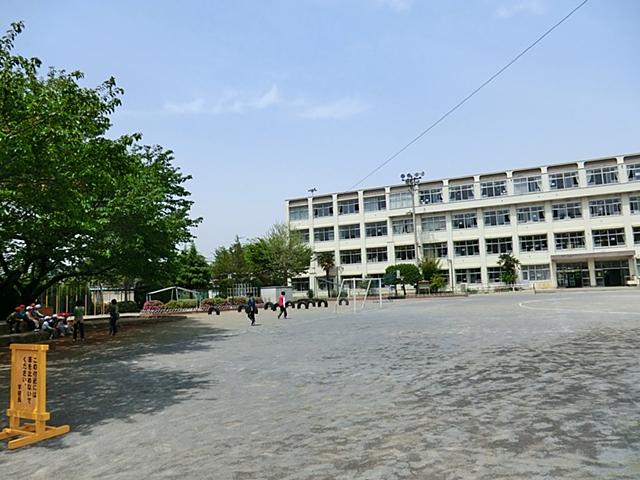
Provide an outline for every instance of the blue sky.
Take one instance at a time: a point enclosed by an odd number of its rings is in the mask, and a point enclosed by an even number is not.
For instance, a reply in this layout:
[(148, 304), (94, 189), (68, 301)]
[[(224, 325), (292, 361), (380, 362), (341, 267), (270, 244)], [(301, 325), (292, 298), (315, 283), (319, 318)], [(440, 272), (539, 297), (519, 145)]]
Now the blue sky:
[[(159, 1), (3, 0), (0, 15), (4, 30), (12, 20), (25, 20), (26, 27), (17, 44), (17, 52), (41, 58), (45, 65), (85, 71), (85, 83), (93, 86), (112, 75), (125, 90), (122, 108), (113, 116), (113, 135), (135, 131), (143, 133), (145, 143), (160, 144), (175, 151), (177, 165), (195, 178), (188, 185), (196, 202), (193, 213), (206, 219), (196, 232), (198, 249), (208, 257), (217, 246), (229, 244), (236, 234), (249, 239), (264, 233), (271, 224), (284, 218), (284, 199), (305, 196), (311, 186), (320, 193), (346, 190), (450, 108), (578, 4), (578, 0), (420, 0)], [(447, 120), (364, 183), (365, 187), (397, 183), (401, 172), (426, 170), (426, 178), (440, 178), (640, 151), (640, 2), (633, 0), (590, 0), (581, 10)]]

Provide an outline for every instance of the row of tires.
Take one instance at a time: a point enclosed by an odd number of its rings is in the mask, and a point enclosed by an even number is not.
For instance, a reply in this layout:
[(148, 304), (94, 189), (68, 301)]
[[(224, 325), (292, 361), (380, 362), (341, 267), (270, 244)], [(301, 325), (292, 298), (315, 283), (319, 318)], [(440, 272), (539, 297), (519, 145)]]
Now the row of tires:
[[(318, 307), (323, 307), (327, 308), (328, 304), (327, 300), (321, 299), (303, 299), (295, 301), (287, 301), (285, 305), (288, 308), (299, 309), (304, 308), (309, 310), (309, 306)], [(278, 309), (278, 305), (272, 302), (266, 302), (263, 306), (264, 310), (269, 310), (275, 311)], [(211, 306), (208, 310), (209, 315), (215, 314), (220, 316), (220, 309), (215, 306)], [(349, 305), (349, 300), (345, 298), (341, 298), (338, 302), (339, 305)], [(237, 312), (242, 312), (246, 310), (246, 304), (237, 305)]]

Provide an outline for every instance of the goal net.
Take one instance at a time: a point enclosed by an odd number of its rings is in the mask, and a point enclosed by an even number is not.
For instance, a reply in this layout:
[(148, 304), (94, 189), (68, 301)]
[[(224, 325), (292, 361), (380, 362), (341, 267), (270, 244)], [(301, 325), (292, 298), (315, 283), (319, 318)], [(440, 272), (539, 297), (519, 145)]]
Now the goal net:
[(335, 305), (336, 312), (340, 307), (352, 309), (355, 312), (359, 310), (363, 310), (368, 305), (382, 307), (382, 279), (378, 278), (368, 278), (352, 278), (342, 279), (338, 291), (338, 296)]

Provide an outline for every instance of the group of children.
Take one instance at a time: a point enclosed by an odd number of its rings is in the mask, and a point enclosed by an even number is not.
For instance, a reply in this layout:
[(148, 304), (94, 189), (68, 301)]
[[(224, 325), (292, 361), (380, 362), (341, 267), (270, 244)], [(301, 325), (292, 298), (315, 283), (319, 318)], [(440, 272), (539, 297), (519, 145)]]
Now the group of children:
[(14, 310), (6, 319), (9, 329), (9, 333), (16, 333), (36, 331), (49, 332), (49, 339), (73, 335), (75, 341), (79, 335), (81, 340), (85, 340), (84, 329), (84, 308), (78, 300), (74, 308), (73, 313), (63, 312), (56, 314), (46, 316), (39, 312), (41, 305), (36, 303), (27, 306), (23, 305), (16, 306)]

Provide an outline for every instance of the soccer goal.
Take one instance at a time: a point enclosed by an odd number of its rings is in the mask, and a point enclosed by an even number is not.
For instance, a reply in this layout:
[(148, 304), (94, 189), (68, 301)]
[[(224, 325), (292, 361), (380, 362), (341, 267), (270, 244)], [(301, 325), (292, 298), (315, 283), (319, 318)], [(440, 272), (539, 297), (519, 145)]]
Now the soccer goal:
[[(382, 307), (382, 279), (378, 278), (348, 278), (341, 280), (338, 292), (338, 297), (335, 304), (335, 310), (338, 311), (338, 307), (343, 303), (353, 309), (354, 312), (364, 309), (368, 301), (378, 305), (378, 307)], [(344, 302), (345, 298), (348, 302)]]

